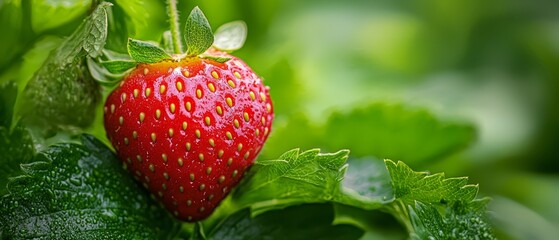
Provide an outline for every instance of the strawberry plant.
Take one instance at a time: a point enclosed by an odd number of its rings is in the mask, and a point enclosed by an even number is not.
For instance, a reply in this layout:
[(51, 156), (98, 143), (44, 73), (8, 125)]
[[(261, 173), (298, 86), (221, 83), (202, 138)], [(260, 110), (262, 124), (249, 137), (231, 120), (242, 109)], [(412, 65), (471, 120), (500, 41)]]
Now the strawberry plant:
[[(434, 93), (424, 81), (406, 79), (411, 75), (419, 79), (439, 62), (451, 62), (448, 52), (459, 44), (456, 39), (444, 37), (444, 45), (415, 47), (438, 38), (424, 36), (422, 25), (396, 14), (379, 15), (383, 22), (371, 17), (370, 4), (359, 1), (341, 3), (232, 1), (102, 1), (0, 1), (0, 55), (0, 173), (0, 239), (407, 239), (521, 239), (528, 236), (540, 239), (555, 235), (555, 227), (494, 189), (509, 184), (491, 164), (464, 160), (489, 148), (481, 140), (487, 133), (486, 124), (452, 119), (450, 110), (430, 106), (422, 92)], [(440, 96), (468, 90), (468, 84), (435, 93), (438, 106), (457, 101)], [(542, 189), (552, 189), (545, 179), (524, 178)], [(522, 210), (527, 221), (520, 223), (511, 215)], [(445, 21), (429, 34), (456, 23)], [(419, 7), (391, 3), (413, 12)], [(444, 32), (441, 36), (470, 36), (456, 32)], [(538, 199), (523, 196), (526, 202), (542, 203)], [(484, 171), (496, 178), (484, 179)]]

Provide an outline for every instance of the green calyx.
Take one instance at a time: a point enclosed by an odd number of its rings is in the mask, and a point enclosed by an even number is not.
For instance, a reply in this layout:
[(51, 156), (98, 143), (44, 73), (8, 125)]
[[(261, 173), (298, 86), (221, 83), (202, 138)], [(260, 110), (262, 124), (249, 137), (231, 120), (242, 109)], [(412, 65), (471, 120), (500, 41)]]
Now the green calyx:
[(135, 61), (139, 63), (154, 63), (169, 59), (172, 59), (171, 55), (166, 52), (161, 48), (151, 43), (130, 38), (129, 37), (127, 46), (128, 52), (131, 58)]
[(210, 48), (214, 41), (214, 37), (211, 28), (208, 21), (202, 11), (196, 6), (191, 12), (186, 22), (185, 28), (184, 32), (185, 32), (184, 38), (187, 46), (187, 56), (195, 56), (203, 53)]
[(185, 23), (183, 36), (186, 46), (186, 52), (182, 52), (182, 43), (179, 37), (176, 37), (178, 30), (178, 25), (175, 21), (178, 17), (174, 1), (169, 1), (169, 15), (171, 19), (171, 31), (166, 32), (163, 37), (163, 45), (161, 48), (158, 44), (129, 38), (127, 46), (129, 58), (112, 58), (108, 55), (109, 61), (102, 61), (101, 64), (110, 74), (121, 74), (141, 63), (155, 63), (163, 61), (179, 61), (188, 57), (199, 57), (216, 61), (222, 63), (230, 59), (226, 57), (208, 55), (204, 54), (212, 46), (216, 49), (226, 52), (231, 52), (241, 48), (246, 40), (247, 30), (246, 24), (242, 21), (234, 21), (220, 26), (214, 34), (207, 19), (199, 7), (195, 7), (191, 12)]
[(214, 47), (220, 50), (227, 52), (231, 52), (240, 49), (243, 45), (246, 39), (247, 33), (247, 27), (244, 21), (234, 21), (232, 22), (226, 23), (221, 26), (216, 30), (214, 38), (214, 44), (213, 42)]

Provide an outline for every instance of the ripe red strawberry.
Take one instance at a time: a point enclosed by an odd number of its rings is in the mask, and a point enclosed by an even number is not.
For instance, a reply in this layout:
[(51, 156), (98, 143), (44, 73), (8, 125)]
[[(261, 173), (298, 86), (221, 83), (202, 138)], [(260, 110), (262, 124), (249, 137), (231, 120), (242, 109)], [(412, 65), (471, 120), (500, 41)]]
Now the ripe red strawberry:
[[(245, 172), (253, 163), (269, 134), (273, 118), (273, 110), (268, 88), (264, 86), (261, 79), (241, 60), (217, 49), (231, 51), (242, 47), (246, 34), (246, 25), (242, 22), (227, 23), (218, 29), (215, 38), (203, 13), (196, 7), (187, 19), (185, 40), (188, 48), (184, 55), (176, 21), (176, 13), (172, 14), (172, 38), (167, 40), (177, 54), (172, 56), (158, 46), (129, 38), (128, 51), (132, 60), (107, 61), (102, 63), (111, 73), (121, 72), (131, 67), (135, 68), (126, 75), (120, 85), (108, 97), (104, 108), (106, 132), (124, 166), (171, 212), (178, 218), (187, 221), (197, 221), (206, 218), (238, 183)], [(206, 51), (213, 44), (215, 48)]]
[(140, 64), (126, 76), (120, 86), (109, 95), (104, 108), (105, 114), (105, 127), (109, 138), (126, 168), (132, 172), (136, 178), (158, 198), (169, 211), (182, 220), (194, 221), (206, 218), (239, 181), (245, 172), (252, 164), (269, 134), (273, 117), (273, 110), (268, 88), (263, 85), (261, 79), (240, 59), (221, 52), (212, 52), (212, 56), (231, 57), (229, 61), (222, 63), (213, 60), (196, 57), (185, 58), (181, 62), (167, 61), (151, 64)]

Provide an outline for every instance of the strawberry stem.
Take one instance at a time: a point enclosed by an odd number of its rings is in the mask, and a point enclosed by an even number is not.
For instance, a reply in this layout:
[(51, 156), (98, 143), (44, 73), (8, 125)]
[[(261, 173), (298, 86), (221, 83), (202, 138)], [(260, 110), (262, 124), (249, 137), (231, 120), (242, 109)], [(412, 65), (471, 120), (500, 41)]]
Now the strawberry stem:
[(172, 40), (172, 44), (174, 52), (178, 54), (179, 54), (183, 53), (181, 37), (180, 38), (179, 21), (179, 14), (177, 8), (177, 0), (168, 0), (167, 3), (167, 7), (170, 24)]

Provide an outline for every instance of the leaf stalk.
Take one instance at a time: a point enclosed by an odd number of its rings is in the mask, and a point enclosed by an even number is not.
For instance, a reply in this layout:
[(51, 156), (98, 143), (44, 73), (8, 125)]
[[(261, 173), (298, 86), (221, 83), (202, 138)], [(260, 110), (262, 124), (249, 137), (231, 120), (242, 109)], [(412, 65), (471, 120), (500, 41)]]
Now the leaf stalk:
[(168, 0), (167, 3), (167, 7), (170, 24), (172, 40), (172, 44), (174, 53), (179, 54), (183, 53), (183, 51), (181, 37), (179, 25), (179, 14), (177, 8), (177, 0)]

